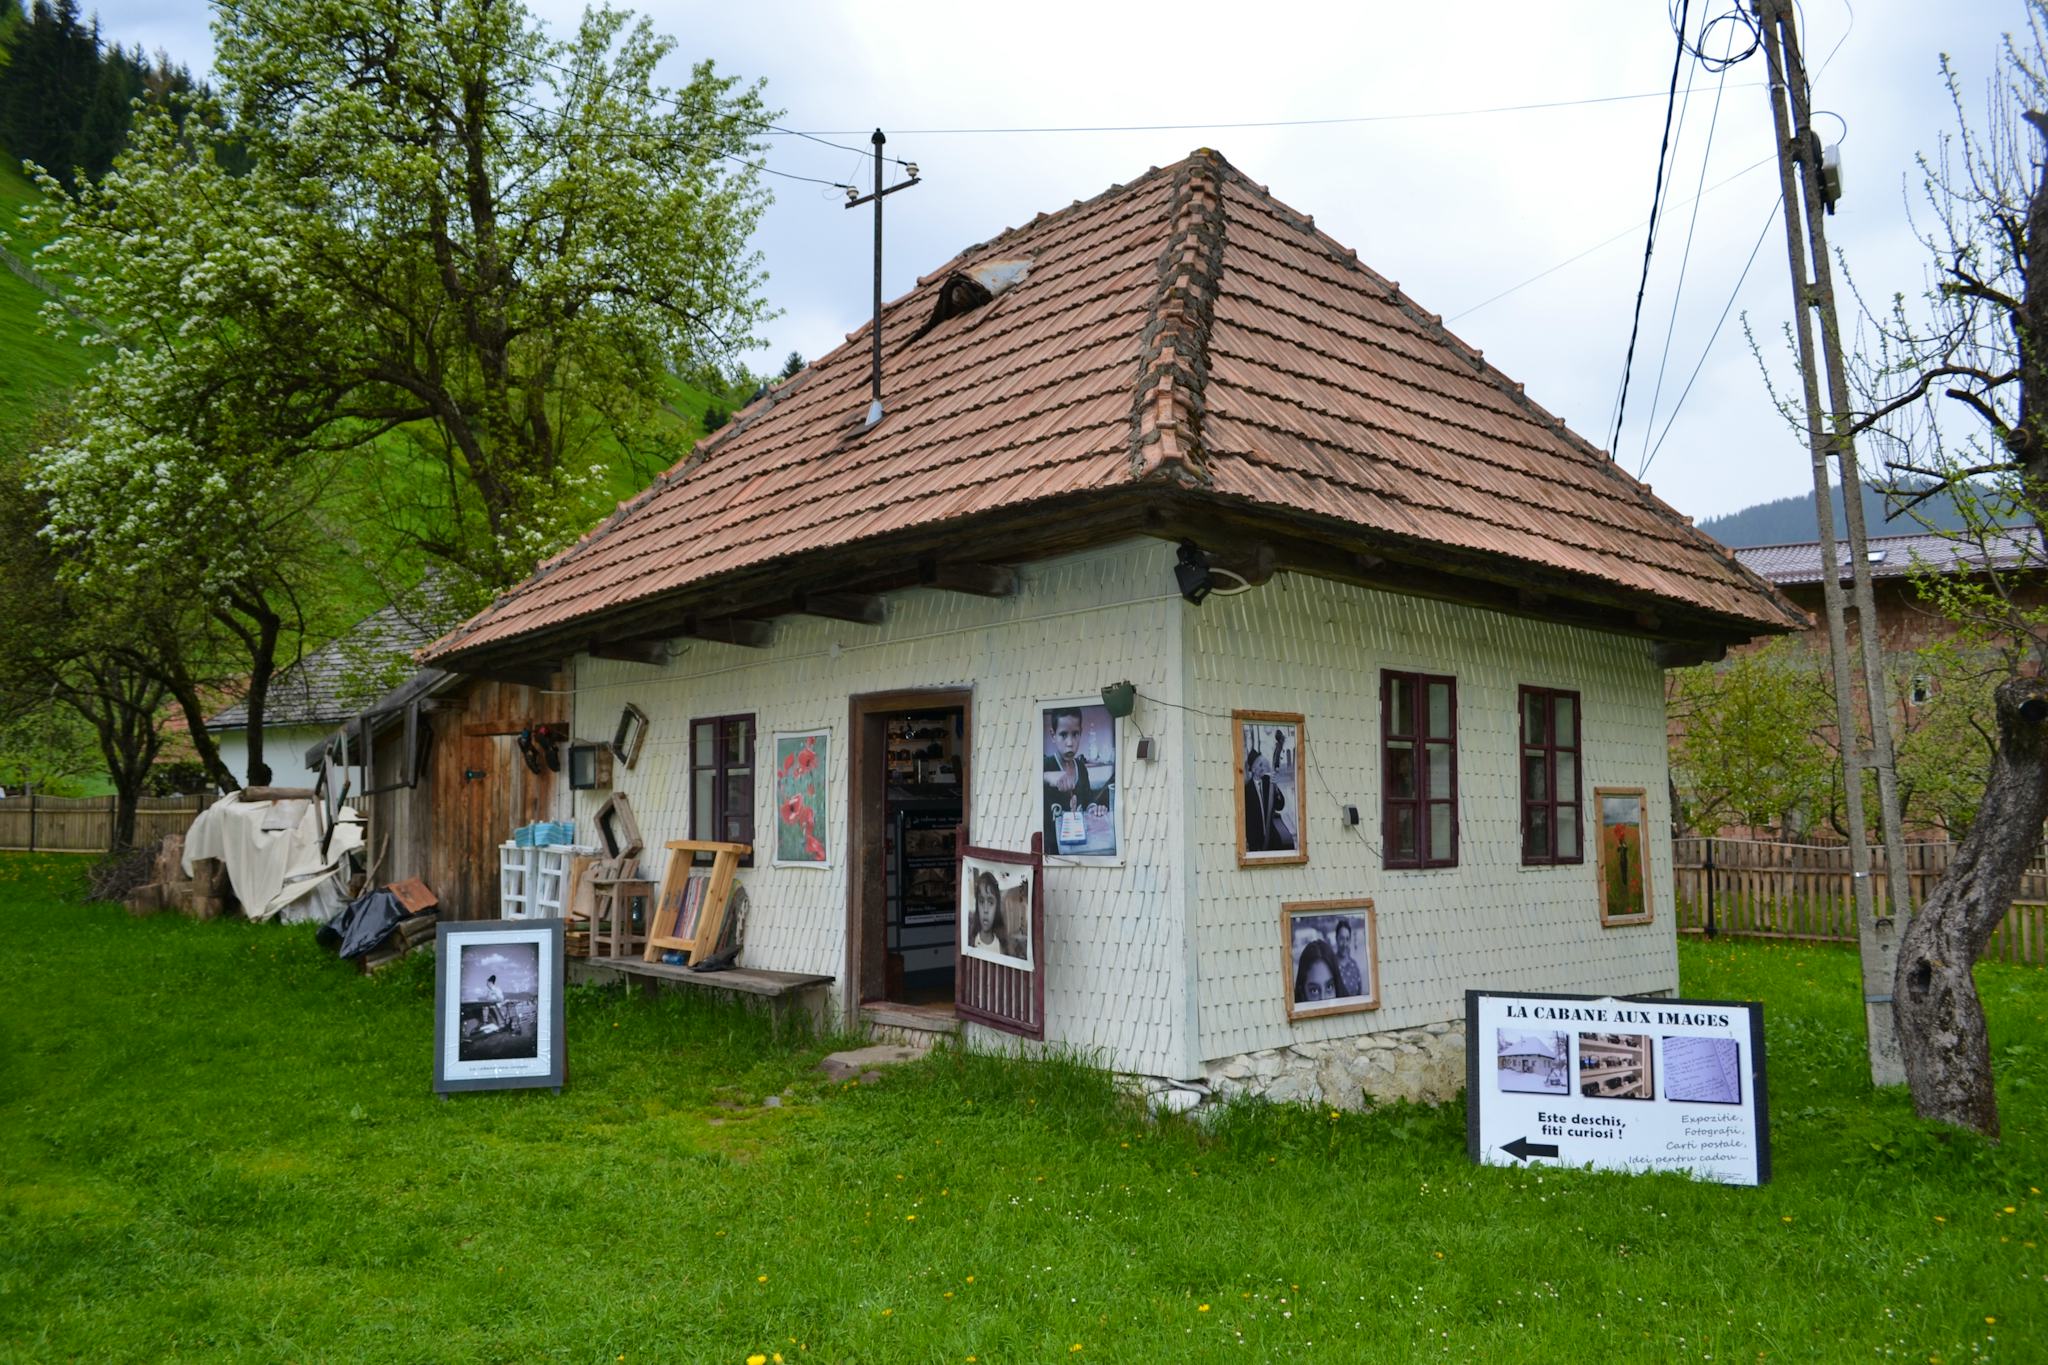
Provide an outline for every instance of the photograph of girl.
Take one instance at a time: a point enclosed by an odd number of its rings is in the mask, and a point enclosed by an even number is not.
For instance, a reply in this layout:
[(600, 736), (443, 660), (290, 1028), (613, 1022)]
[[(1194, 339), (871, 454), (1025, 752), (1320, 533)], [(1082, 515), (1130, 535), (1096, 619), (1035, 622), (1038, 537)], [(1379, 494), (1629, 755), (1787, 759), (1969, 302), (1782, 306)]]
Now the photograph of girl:
[(1288, 1012), (1290, 1020), (1316, 1015), (1374, 1008), (1378, 1005), (1376, 931), (1371, 900), (1304, 902), (1283, 906), (1283, 946), (1288, 966)]
[(1030, 937), (1031, 921), (1031, 868), (987, 862), (970, 857), (962, 859), (961, 886), (962, 917), (961, 934), (962, 950), (966, 955), (1029, 970), (1033, 965)]

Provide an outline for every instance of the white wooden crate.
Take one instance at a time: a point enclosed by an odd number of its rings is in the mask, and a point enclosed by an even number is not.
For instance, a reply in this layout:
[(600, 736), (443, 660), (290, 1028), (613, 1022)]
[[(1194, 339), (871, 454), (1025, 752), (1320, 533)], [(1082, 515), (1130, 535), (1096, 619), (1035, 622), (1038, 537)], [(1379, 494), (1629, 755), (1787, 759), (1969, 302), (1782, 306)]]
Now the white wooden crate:
[(536, 916), (534, 893), (540, 849), (520, 846), (508, 840), (499, 846), (500, 870), (500, 919), (524, 919)]

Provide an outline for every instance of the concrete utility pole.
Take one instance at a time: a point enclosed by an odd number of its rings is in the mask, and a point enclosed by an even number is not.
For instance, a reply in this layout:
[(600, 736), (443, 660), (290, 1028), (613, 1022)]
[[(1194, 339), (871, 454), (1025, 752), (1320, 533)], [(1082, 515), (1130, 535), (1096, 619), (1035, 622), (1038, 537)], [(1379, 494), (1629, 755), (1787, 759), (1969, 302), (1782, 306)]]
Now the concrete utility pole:
[[(1893, 1085), (1906, 1082), (1891, 1000), (1900, 933), (1899, 918), (1910, 913), (1887, 690), (1868, 562), (1860, 480), (1850, 424), (1850, 403), (1824, 227), (1827, 204), (1823, 193), (1819, 140), (1811, 131), (1808, 82), (1800, 55), (1791, 0), (1753, 0), (1769, 68), (1767, 86), (1778, 143), (1785, 222), (1823, 568), (1823, 588), (1843, 770), (1872, 1084)], [(1877, 906), (1864, 813), (1864, 771), (1876, 772), (1888, 894), (1881, 912)], [(1868, 742), (1855, 702), (1845, 616), (1854, 610), (1867, 700)], [(1842, 492), (1851, 588), (1846, 602), (1833, 523), (1831, 485), (1837, 477)], [(1824, 367), (1828, 393), (1824, 409), (1819, 388)]]

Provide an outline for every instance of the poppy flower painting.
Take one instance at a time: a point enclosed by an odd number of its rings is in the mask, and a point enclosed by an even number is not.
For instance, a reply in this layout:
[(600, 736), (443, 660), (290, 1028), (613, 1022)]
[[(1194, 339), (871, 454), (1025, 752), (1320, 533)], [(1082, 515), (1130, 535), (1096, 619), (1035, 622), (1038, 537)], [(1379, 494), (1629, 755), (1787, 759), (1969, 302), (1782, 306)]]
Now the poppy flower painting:
[(773, 739), (774, 787), (776, 803), (776, 838), (773, 861), (776, 866), (830, 867), (829, 777), (830, 730), (776, 734)]

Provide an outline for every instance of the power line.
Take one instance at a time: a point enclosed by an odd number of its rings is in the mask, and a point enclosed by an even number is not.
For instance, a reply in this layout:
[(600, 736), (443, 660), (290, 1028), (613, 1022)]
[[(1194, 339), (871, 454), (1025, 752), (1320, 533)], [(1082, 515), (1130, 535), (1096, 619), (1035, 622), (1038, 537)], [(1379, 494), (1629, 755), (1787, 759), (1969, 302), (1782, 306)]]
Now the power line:
[[(1135, 125), (1065, 125), (992, 127), (912, 128), (897, 130), (902, 136), (1063, 134), (1223, 130), (1345, 125), (1413, 121), (1538, 111), (1607, 104), (1663, 97), (1667, 92), (1654, 91), (1483, 107), (1294, 119), (1174, 123)], [(865, 130), (841, 129), (802, 131), (776, 129), (780, 134), (817, 139), (822, 135), (855, 136)]]
[(1664, 169), (1671, 138), (1672, 118), (1677, 105), (1678, 77), (1686, 54), (1685, 21), (1689, 13), (1689, 0), (1682, 0), (1662, 139), (1660, 147), (1643, 262), (1622, 379), (1616, 402), (1612, 430), (1607, 448), (1611, 455), (1616, 448), (1624, 417), (1634, 351), (1639, 333), (1640, 320), (1657, 232), (1657, 224), (1665, 182)]
[(1781, 202), (1774, 202), (1763, 223), (1747, 260), (1705, 346), (1655, 443), (1637, 474), (1639, 479), (1645, 476), (1669, 434), (1729, 315), (1769, 230), (1782, 206)]

